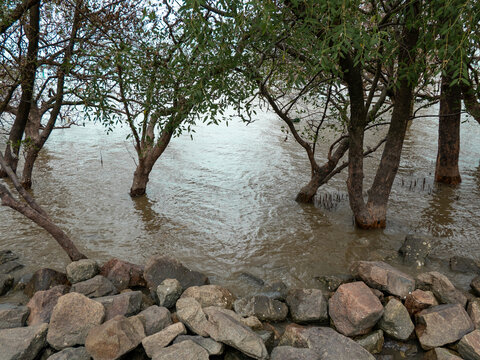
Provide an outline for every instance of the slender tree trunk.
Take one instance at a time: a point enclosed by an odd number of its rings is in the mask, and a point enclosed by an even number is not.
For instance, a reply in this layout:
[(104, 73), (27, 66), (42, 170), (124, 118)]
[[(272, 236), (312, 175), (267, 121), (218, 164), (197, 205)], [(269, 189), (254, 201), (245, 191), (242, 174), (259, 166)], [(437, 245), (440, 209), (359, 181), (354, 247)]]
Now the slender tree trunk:
[(133, 176), (133, 182), (130, 191), (130, 197), (137, 197), (145, 195), (147, 186), (149, 179), (149, 175), (152, 169), (146, 168), (144, 159), (140, 159)]
[(442, 75), (439, 118), (438, 147), (435, 176), (435, 181), (437, 182), (455, 185), (461, 183), (461, 178), (458, 165), (460, 146), (461, 101), (461, 91), (458, 85), (451, 86), (452, 77), (449, 75)]
[(32, 186), (32, 174), (35, 162), (38, 156), (40, 149), (33, 145), (28, 148), (28, 149), (26, 153), (25, 161), (22, 173), (22, 177), (21, 182), (22, 186), (26, 189), (30, 189)]
[(468, 85), (462, 82), (461, 83), (461, 87), (464, 103), (467, 111), (480, 125), (480, 104), (475, 94), (474, 89), (470, 82)]

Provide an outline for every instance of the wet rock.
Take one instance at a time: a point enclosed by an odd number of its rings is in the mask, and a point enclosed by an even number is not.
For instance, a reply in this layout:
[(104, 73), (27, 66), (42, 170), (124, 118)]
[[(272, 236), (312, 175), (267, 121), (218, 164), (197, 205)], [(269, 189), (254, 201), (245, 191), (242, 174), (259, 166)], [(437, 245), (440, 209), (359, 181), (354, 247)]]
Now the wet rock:
[(194, 342), (202, 347), (207, 351), (209, 355), (219, 355), (223, 354), (224, 350), (224, 344), (216, 341), (211, 338), (201, 337), (203, 336), (179, 335), (174, 341), (174, 345), (181, 342), (190, 340)]
[(24, 292), (27, 296), (32, 297), (36, 291), (49, 290), (49, 289), (59, 285), (68, 285), (68, 280), (65, 274), (52, 269), (44, 268), (35, 272), (30, 280), (26, 286)]
[(375, 261), (360, 261), (353, 264), (352, 271), (355, 276), (359, 277), (369, 286), (389, 293), (399, 297), (404, 298), (415, 289), (415, 280), (408, 275), (383, 262)]
[(257, 329), (262, 329), (263, 327), (262, 323), (261, 322), (258, 318), (254, 316), (249, 316), (251, 317), (243, 318), (242, 316), (241, 321), (245, 326), (246, 326), (254, 330)]
[(199, 286), (209, 284), (208, 279), (205, 275), (187, 268), (177, 260), (167, 256), (155, 255), (148, 260), (144, 272), (144, 277), (149, 288), (155, 289), (166, 279), (177, 279), (180, 283), (183, 289), (193, 286)]
[(289, 346), (279, 346), (274, 348), (271, 354), (270, 360), (322, 360), (322, 358), (314, 351), (310, 349), (304, 348), (297, 348)]
[(264, 280), (257, 276), (248, 272), (242, 272), (239, 274), (239, 278), (253, 285), (260, 287), (265, 285), (265, 284)]
[(92, 328), (89, 332), (85, 342), (85, 346), (89, 354), (96, 360), (112, 360), (119, 359), (122, 355), (126, 354), (137, 347), (145, 336), (142, 327), (134, 324), (121, 314), (101, 324)]
[(414, 329), (414, 325), (406, 308), (398, 299), (392, 298), (387, 304), (384, 309), (384, 313), (378, 324), (380, 328), (387, 334), (391, 337), (398, 340), (404, 341), (408, 339), (412, 333)]
[(474, 328), (473, 324), (464, 308), (458, 304), (448, 304), (435, 306), (420, 312), (416, 315), (416, 326), (415, 330), (420, 343), (423, 349), (428, 350), (435, 347), (440, 347), (444, 345), (449, 344), (461, 339), (464, 335), (472, 331)]
[(212, 330), (212, 324), (208, 321), (204, 312), (200, 304), (193, 298), (188, 297), (186, 298), (181, 298), (177, 301), (176, 306), (177, 312), (176, 312), (178, 319), (182, 322), (193, 332), (201, 336), (208, 337)]
[(467, 313), (468, 313), (474, 325), (475, 329), (479, 329), (480, 327), (480, 299), (478, 298), (474, 300), (469, 302), (467, 309)]
[(265, 284), (256, 295), (260, 295), (268, 297), (274, 300), (285, 301), (286, 295), (287, 297), (288, 290), (287, 286), (282, 281), (278, 281), (270, 284)]
[(438, 305), (438, 302), (435, 297), (431, 291), (425, 291), (418, 289), (406, 296), (405, 302), (405, 306), (410, 314), (413, 315), (417, 313), (422, 310), (426, 309), (430, 307)]
[(283, 321), (286, 317), (288, 313), (288, 308), (285, 304), (281, 302), (262, 295), (255, 296), (252, 296), (239, 299), (234, 302), (234, 307), (235, 311), (242, 316), (255, 316), (262, 321)]
[(14, 304), (4, 303), (6, 304), (0, 304), (0, 329), (15, 328), (24, 326), (30, 311), (28, 307)]
[(470, 286), (475, 294), (478, 296), (480, 296), (480, 276), (477, 276), (471, 281)]
[(426, 353), (423, 359), (424, 360), (462, 360), (462, 359), (459, 355), (448, 349), (442, 348), (434, 348)]
[(384, 341), (384, 336), (382, 330), (378, 330), (369, 334), (356, 338), (355, 342), (372, 354), (377, 354), (381, 352), (383, 347)]
[(14, 290), (17, 291), (24, 291), (26, 287), (26, 286), (31, 279), (33, 275), (32, 273), (26, 273), (26, 274), (21, 275), (14, 287)]
[(128, 291), (130, 292), (120, 293), (122, 294), (103, 297), (95, 298), (94, 301), (98, 302), (104, 306), (105, 310), (105, 321), (112, 319), (118, 315), (122, 315), (128, 317), (136, 314), (140, 311), (142, 302), (142, 295), (141, 291)]
[(404, 242), (402, 246), (399, 250), (399, 252), (403, 258), (403, 263), (410, 265), (414, 264), (418, 267), (425, 265), (425, 261), (433, 246), (433, 240), (423, 237), (416, 236), (412, 235), (407, 235)]
[(363, 335), (369, 332), (371, 329), (383, 315), (383, 307), (378, 299), (363, 282), (355, 282), (341, 285), (329, 301), (329, 314), (337, 330), (341, 333), (347, 336)]
[(213, 325), (213, 328), (209, 330), (209, 335), (216, 341), (224, 343), (237, 349), (247, 355), (256, 359), (268, 359), (268, 352), (260, 336), (247, 327), (236, 320), (232, 317), (212, 307), (208, 308), (205, 308), (205, 312), (208, 317), (208, 321)]
[(4, 274), (8, 274), (16, 271), (19, 270), (24, 267), (24, 265), (14, 260), (10, 261), (9, 261), (0, 265), (0, 273)]
[(176, 303), (176, 302), (180, 297), (182, 295), (183, 289), (179, 281), (175, 279), (166, 279), (157, 287), (156, 291), (159, 305), (168, 308), (172, 308)]
[(432, 291), (436, 298), (443, 304), (453, 304), (457, 303), (465, 307), (467, 302), (467, 298), (465, 296), (460, 290), (456, 289), (449, 279), (444, 275), (435, 271), (424, 273), (417, 276), (417, 285), (420, 289), (424, 290), (428, 290)]
[(355, 280), (354, 279), (351, 275), (345, 274), (340, 274), (340, 275), (318, 276), (314, 278), (321, 283), (325, 288), (325, 290), (333, 292), (336, 291), (339, 286), (345, 283), (351, 282)]
[(112, 282), (115, 287), (120, 291), (130, 287), (146, 286), (146, 282), (143, 277), (144, 267), (139, 265), (134, 264), (115, 258), (113, 258), (103, 265), (100, 270), (100, 275), (105, 277)]
[(34, 360), (40, 352), (46, 345), (46, 339), (48, 328), (48, 324), (39, 324), (41, 325), (0, 330), (0, 358), (3, 360)]
[(313, 322), (328, 322), (328, 318), (327, 301), (321, 290), (315, 289), (292, 289), (287, 295), (286, 299), (293, 321), (298, 323)]
[(14, 253), (10, 250), (0, 250), (0, 265), (18, 259), (18, 255)]
[(459, 341), (458, 346), (458, 351), (462, 357), (468, 360), (480, 360), (480, 330), (475, 330), (467, 334)]
[(73, 284), (71, 288), (71, 292), (75, 292), (80, 293), (90, 298), (102, 297), (105, 296), (118, 294), (117, 288), (108, 279), (101, 275), (97, 275), (90, 279)]
[(307, 347), (307, 343), (304, 334), (307, 329), (306, 327), (296, 324), (292, 323), (287, 325), (284, 332), (280, 338), (278, 345), (281, 346), (290, 346), (294, 347), (303, 348)]
[(47, 360), (90, 360), (91, 358), (87, 351), (85, 347), (79, 347), (75, 348), (67, 348), (61, 351), (50, 356), (49, 356)]
[(160, 331), (166, 327), (172, 324), (171, 314), (167, 308), (153, 305), (139, 313), (139, 315), (143, 316), (145, 320), (144, 326), (146, 336), (152, 335)]
[(417, 342), (403, 342), (389, 338), (386, 338), (384, 342), (384, 349), (387, 350), (392, 350), (399, 354), (402, 358), (407, 357), (411, 357), (417, 354), (419, 351), (417, 344)]
[(167, 327), (159, 332), (147, 337), (142, 340), (142, 344), (144, 348), (146, 353), (150, 358), (154, 357), (156, 353), (163, 348), (169, 345), (177, 336), (182, 334), (186, 334), (186, 329), (182, 322), (178, 322)]
[(272, 350), (274, 343), (274, 336), (275, 336), (273, 331), (265, 330), (259, 330), (254, 332), (261, 338), (264, 343), (266, 347), (269, 352)]
[(450, 268), (453, 271), (463, 273), (479, 273), (480, 271), (479, 263), (473, 259), (465, 257), (457, 256), (455, 256), (450, 258), (449, 262)]
[(188, 340), (159, 350), (156, 354), (151, 360), (178, 360), (182, 359), (195, 360), (208, 360), (209, 358), (208, 352), (202, 347), (191, 340)]
[(206, 307), (213, 306), (220, 307), (228, 309), (232, 309), (235, 300), (235, 296), (227, 289), (217, 285), (204, 285), (202, 286), (194, 286), (189, 288), (184, 291), (181, 297), (191, 297), (198, 301), (202, 307)]
[(99, 269), (98, 264), (95, 260), (91, 259), (80, 259), (82, 260), (72, 262), (66, 266), (66, 274), (69, 281), (73, 284), (87, 280), (92, 278), (99, 273)]
[(0, 296), (5, 294), (13, 287), (14, 281), (14, 277), (10, 275), (6, 274), (0, 274)]
[(60, 297), (68, 292), (68, 287), (64, 285), (58, 285), (48, 290), (38, 291), (36, 292), (27, 304), (27, 306), (30, 310), (30, 313), (28, 317), (27, 322), (29, 326), (36, 325), (42, 323), (49, 323), (54, 307), (57, 303)]
[(90, 329), (102, 323), (105, 315), (105, 310), (103, 305), (80, 294), (76, 293), (69, 293), (60, 297), (52, 312), (47, 338), (48, 343), (54, 348), (58, 350), (77, 345), (83, 345)]

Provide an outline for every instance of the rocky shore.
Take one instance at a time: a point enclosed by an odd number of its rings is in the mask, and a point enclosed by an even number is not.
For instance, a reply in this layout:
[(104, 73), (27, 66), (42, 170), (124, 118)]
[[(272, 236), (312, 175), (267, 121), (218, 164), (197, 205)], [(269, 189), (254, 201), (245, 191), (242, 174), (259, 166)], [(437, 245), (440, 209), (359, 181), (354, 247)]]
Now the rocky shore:
[(444, 275), (438, 272), (425, 272), (414, 278), (381, 261), (359, 261), (353, 264), (350, 275), (328, 279), (327, 289), (287, 288), (283, 283), (265, 284), (258, 292), (239, 299), (223, 286), (209, 284), (207, 276), (189, 269), (171, 257), (157, 255), (150, 258), (144, 266), (133, 264), (114, 258), (102, 265), (91, 259), (70, 263), (64, 273), (49, 269), (40, 269), (33, 274), (16, 281), (11, 274), (20, 266), (14, 253), (3, 251), (0, 255), (0, 296), (12, 291), (23, 291), (31, 299), (25, 304), (0, 303), (0, 360), (104, 360), (125, 359), (182, 360), (225, 359), (231, 360), (252, 359), (293, 360), (348, 360), (393, 359), (392, 350), (406, 358), (413, 354), (421, 354), (425, 360), (480, 360), (480, 277), (473, 278), (470, 293), (460, 290)]

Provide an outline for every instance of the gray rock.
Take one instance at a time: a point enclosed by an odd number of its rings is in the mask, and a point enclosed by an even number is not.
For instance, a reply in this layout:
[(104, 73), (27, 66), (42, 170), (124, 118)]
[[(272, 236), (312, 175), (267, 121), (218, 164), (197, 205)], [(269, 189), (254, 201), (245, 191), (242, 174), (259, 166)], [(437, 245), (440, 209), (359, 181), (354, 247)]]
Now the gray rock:
[(474, 300), (469, 302), (467, 309), (467, 313), (468, 313), (474, 325), (475, 329), (479, 329), (480, 327), (480, 299), (478, 298)]
[(471, 281), (470, 286), (475, 294), (478, 296), (480, 296), (480, 276), (477, 276)]
[(377, 354), (381, 352), (383, 348), (384, 340), (384, 335), (382, 330), (377, 330), (369, 334), (356, 338), (355, 342), (372, 354)]
[(0, 330), (0, 358), (3, 360), (34, 360), (40, 352), (46, 345), (46, 339), (48, 328), (48, 324), (42, 324), (34, 326)]
[(480, 360), (480, 330), (475, 330), (470, 333), (465, 335), (458, 343), (458, 351), (462, 357), (468, 360)]
[(318, 281), (324, 286), (325, 290), (333, 292), (336, 291), (339, 286), (345, 283), (351, 282), (355, 280), (354, 279), (351, 275), (345, 274), (339, 274), (339, 275), (317, 276), (314, 278)]
[[(227, 289), (217, 285), (204, 285), (202, 286), (194, 286), (189, 288), (184, 291), (181, 297), (191, 297), (198, 301), (202, 307), (207, 307), (211, 306), (222, 307), (228, 309), (232, 309), (235, 300), (235, 296)], [(158, 294), (158, 287), (157, 292)], [(160, 294), (159, 297), (160, 300)]]
[(410, 318), (408, 311), (402, 303), (393, 297), (387, 304), (384, 309), (384, 313), (378, 324), (380, 328), (387, 334), (393, 338), (399, 340), (403, 341), (407, 340), (410, 336), (414, 329), (414, 325)]
[(85, 347), (78, 347), (76, 348), (67, 348), (61, 351), (50, 356), (47, 360), (90, 360), (91, 358), (87, 351)]
[(15, 328), (24, 326), (30, 311), (28, 307), (14, 304), (5, 303), (0, 305), (0, 329)]
[(258, 295), (256, 296), (252, 296), (239, 299), (234, 302), (234, 308), (237, 313), (244, 317), (251, 316), (255, 316), (262, 321), (284, 321), (288, 313), (288, 307), (283, 303), (266, 296)]
[(286, 295), (287, 297), (288, 290), (287, 286), (282, 281), (278, 281), (270, 284), (266, 284), (254, 295), (259, 295), (266, 296), (274, 300), (285, 301)]
[(297, 348), (289, 346), (279, 346), (274, 348), (271, 354), (270, 360), (322, 360), (322, 358), (314, 351), (310, 349), (304, 348)]
[(446, 305), (439, 305), (419, 312), (416, 316), (416, 326), (415, 330), (419, 341), (423, 349), (426, 350), (452, 343), (461, 339), (466, 334), (473, 331), (474, 327), (472, 322), (464, 308), (458, 304), (448, 304)]
[(393, 351), (398, 354), (401, 354), (407, 358), (415, 356), (419, 351), (419, 349), (417, 345), (417, 342), (405, 342), (392, 339), (387, 337), (384, 342), (384, 347), (383, 345), (384, 350), (391, 351), (389, 352)]
[(0, 274), (0, 296), (6, 294), (13, 286), (14, 281), (14, 277), (10, 275), (6, 274)]
[(76, 293), (69, 293), (60, 297), (52, 312), (47, 338), (48, 343), (54, 348), (58, 350), (77, 345), (84, 345), (88, 332), (94, 327), (102, 323), (105, 315), (105, 310), (103, 305), (80, 294)]
[(448, 349), (442, 348), (434, 348), (426, 353), (423, 359), (424, 360), (463, 360), (459, 355)]
[(399, 252), (403, 258), (403, 262), (406, 264), (411, 265), (415, 264), (418, 267), (425, 265), (425, 261), (433, 246), (433, 240), (424, 237), (420, 237), (412, 235), (407, 235), (404, 242), (402, 246), (399, 250)]
[(29, 326), (38, 324), (43, 323), (49, 323), (54, 307), (57, 303), (60, 297), (68, 292), (68, 287), (64, 285), (59, 285), (47, 290), (37, 291), (27, 304), (27, 306), (30, 310), (30, 313), (28, 317), (27, 322)]
[(417, 287), (423, 290), (428, 290), (432, 291), (436, 298), (443, 304), (453, 304), (457, 303), (465, 307), (467, 302), (467, 298), (465, 296), (460, 290), (456, 289), (449, 279), (444, 275), (435, 271), (424, 273), (417, 276)]
[(191, 331), (201, 336), (207, 337), (212, 331), (212, 324), (208, 321), (204, 312), (200, 304), (193, 298), (186, 297), (188, 298), (181, 298), (176, 302), (177, 315), (178, 319), (184, 323)]
[(155, 289), (166, 279), (177, 279), (181, 284), (183, 289), (193, 286), (199, 286), (208, 284), (209, 282), (207, 277), (199, 272), (191, 270), (187, 268), (177, 260), (167, 256), (155, 255), (148, 260), (144, 272), (144, 279), (146, 280), (147, 284), (150, 289)]
[(286, 300), (288, 306), (290, 310), (290, 313), (294, 322), (298, 323), (313, 322), (328, 322), (328, 316), (327, 301), (321, 290), (315, 289), (294, 289), (289, 291)]
[(167, 308), (154, 305), (149, 307), (138, 314), (144, 316), (145, 320), (144, 327), (145, 325), (145, 332), (146, 336), (149, 336), (160, 331), (166, 327), (172, 324), (171, 314)]
[(14, 260), (1, 264), (0, 267), (0, 273), (6, 274), (14, 272), (24, 267), (24, 265)]
[(164, 329), (159, 332), (152, 335), (144, 338), (142, 341), (143, 348), (144, 348), (147, 355), (151, 358), (155, 356), (160, 350), (167, 346), (179, 335), (186, 334), (186, 329), (183, 323), (179, 322), (168, 326)]
[(175, 305), (177, 300), (179, 299), (182, 294), (183, 289), (179, 281), (175, 279), (164, 279), (161, 284), (157, 286), (156, 291), (159, 305), (167, 308), (171, 308)]
[(202, 347), (194, 342), (189, 340), (161, 349), (151, 360), (178, 360), (182, 359), (195, 360), (208, 360), (209, 358), (208, 352)]
[(73, 284), (90, 279), (97, 275), (99, 272), (99, 268), (98, 264), (95, 260), (91, 259), (80, 259), (82, 260), (72, 262), (66, 266), (66, 274), (69, 281)]
[(105, 321), (109, 320), (113, 318), (118, 315), (122, 315), (128, 317), (136, 314), (140, 311), (142, 302), (142, 295), (141, 291), (129, 291), (117, 295), (95, 298), (93, 300), (103, 305), (105, 309)]
[(184, 335), (180, 335), (174, 340), (174, 344), (176, 344), (185, 341), (190, 340), (203, 347), (207, 351), (209, 355), (219, 355), (223, 354), (224, 350), (224, 344), (223, 344), (212, 339), (213, 338), (198, 336)]
[(68, 285), (68, 280), (65, 274), (52, 269), (44, 268), (35, 272), (25, 287), (24, 292), (27, 296), (32, 297), (36, 291), (50, 290), (49, 289), (59, 285)]
[(470, 258), (458, 256), (454, 256), (450, 258), (449, 262), (450, 268), (452, 271), (464, 273), (477, 273), (477, 275), (480, 271), (479, 263), (475, 260)]
[(71, 292), (75, 292), (80, 293), (90, 298), (102, 297), (105, 296), (118, 294), (118, 291), (111, 281), (101, 275), (97, 275), (93, 277), (93, 278), (73, 284), (71, 288)]
[(10, 261), (16, 260), (18, 259), (18, 255), (14, 253), (10, 250), (0, 250), (0, 265)]
[(15, 285), (14, 290), (17, 291), (21, 291), (25, 290), (26, 286), (33, 276), (33, 273), (27, 273), (22, 275), (21, 275), (18, 281)]

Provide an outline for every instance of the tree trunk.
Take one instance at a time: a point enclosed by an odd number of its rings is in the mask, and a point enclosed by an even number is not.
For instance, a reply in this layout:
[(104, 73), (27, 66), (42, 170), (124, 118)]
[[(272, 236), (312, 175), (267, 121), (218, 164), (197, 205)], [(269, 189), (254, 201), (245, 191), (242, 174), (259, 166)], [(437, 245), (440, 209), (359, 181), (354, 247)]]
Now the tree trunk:
[(464, 103), (467, 111), (480, 125), (480, 104), (477, 98), (473, 87), (470, 82), (468, 85), (462, 82), (461, 83), (461, 87)]
[(39, 153), (39, 149), (33, 145), (28, 148), (25, 159), (25, 161), (22, 173), (22, 178), (21, 182), (22, 186), (26, 189), (31, 189), (32, 185), (32, 174), (35, 162), (37, 158)]
[(152, 169), (148, 169), (145, 165), (145, 160), (141, 159), (138, 164), (134, 173), (132, 185), (130, 191), (130, 197), (137, 197), (145, 195), (146, 191), (147, 184), (149, 180), (149, 175)]
[(438, 142), (438, 148), (435, 175), (435, 181), (437, 182), (455, 185), (459, 184), (461, 181), (458, 164), (460, 145), (461, 102), (461, 91), (458, 85), (449, 86), (452, 80), (451, 74), (442, 76), (441, 89), (439, 119)]
[(308, 184), (301, 188), (295, 199), (296, 202), (308, 204), (313, 203), (314, 196), (315, 196), (319, 187), (323, 184), (321, 178), (318, 174), (314, 174), (311, 178), (310, 182)]

